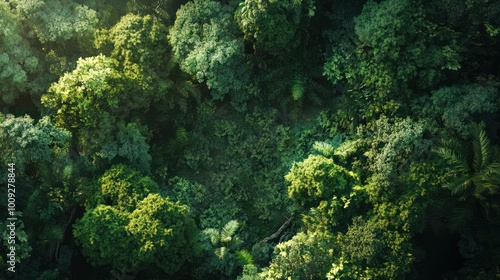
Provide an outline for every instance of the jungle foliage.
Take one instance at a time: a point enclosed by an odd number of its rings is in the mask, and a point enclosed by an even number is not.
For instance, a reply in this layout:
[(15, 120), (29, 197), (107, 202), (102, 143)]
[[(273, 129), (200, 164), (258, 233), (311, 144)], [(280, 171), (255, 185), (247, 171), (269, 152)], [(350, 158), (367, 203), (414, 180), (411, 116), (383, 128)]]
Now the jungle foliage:
[[(0, 279), (349, 279), (500, 279), (500, 0), (382, 0), (338, 1), (316, 0), (16, 0), (0, 2), (0, 178), (7, 186), (9, 164), (15, 163), (16, 207), (16, 273), (7, 272), (7, 211), (1, 211)], [(0, 207), (7, 210), (7, 188), (0, 188)]]

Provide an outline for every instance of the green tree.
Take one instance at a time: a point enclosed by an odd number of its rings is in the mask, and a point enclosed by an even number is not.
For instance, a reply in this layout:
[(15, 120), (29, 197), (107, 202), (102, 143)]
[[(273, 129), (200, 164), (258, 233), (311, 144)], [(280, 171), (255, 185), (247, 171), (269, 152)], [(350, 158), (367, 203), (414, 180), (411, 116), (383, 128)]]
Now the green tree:
[[(476, 84), (470, 84), (458, 85), (441, 88), (433, 92), (430, 100), (413, 109), (422, 112), (423, 117), (434, 119), (445, 128), (457, 133), (463, 137), (468, 137), (475, 120), (479, 118), (486, 120), (488, 115), (498, 112), (498, 104), (500, 96), (497, 89), (491, 85), (474, 83)], [(414, 102), (417, 104), (423, 100), (419, 99)]]
[(228, 279), (235, 276), (235, 270), (237, 265), (238, 257), (243, 251), (240, 251), (243, 242), (236, 233), (240, 227), (240, 223), (236, 220), (231, 220), (224, 225), (220, 230), (215, 228), (207, 228), (202, 232), (206, 241), (205, 245), (208, 255), (207, 272), (212, 273), (217, 272)]
[[(69, 143), (71, 135), (68, 131), (57, 127), (52, 123), (49, 117), (44, 117), (36, 122), (28, 116), (16, 117), (9, 115), (5, 116), (0, 114), (0, 150), (4, 156), (0, 159), (0, 163), (5, 167), (10, 163), (15, 163), (13, 172), (16, 176), (12, 178), (12, 185), (17, 187), (15, 191), (17, 224), (16, 243), (19, 251), (15, 253), (22, 262), (18, 270), (21, 278), (31, 278), (38, 273), (42, 273), (46, 265), (50, 265), (53, 260), (61, 260), (59, 268), (62, 274), (68, 274), (69, 263), (63, 259), (70, 259), (73, 252), (69, 249), (65, 249), (64, 241), (65, 231), (72, 221), (78, 197), (73, 177), (75, 173), (69, 151)], [(4, 192), (0, 190), (0, 195), (7, 197), (7, 187)], [(7, 204), (0, 203), (7, 209)], [(6, 173), (4, 178), (7, 182)]]
[[(175, 274), (185, 262), (197, 254), (197, 232), (196, 227), (187, 207), (178, 203), (174, 203), (158, 194), (158, 186), (154, 181), (123, 165), (113, 167), (102, 176), (97, 183), (98, 190), (95, 197), (89, 201), (88, 208), (83, 217), (76, 222), (73, 228), (73, 233), (84, 254), (93, 264), (98, 266), (109, 265), (124, 275), (128, 273), (135, 274), (141, 271), (150, 269), (162, 271), (169, 275)], [(105, 226), (98, 226), (100, 222)], [(115, 246), (117, 241), (119, 245)]]
[(135, 260), (130, 253), (133, 249), (130, 238), (125, 230), (129, 222), (128, 213), (108, 205), (98, 205), (97, 207), (88, 210), (81, 219), (77, 221), (73, 227), (73, 233), (77, 241), (82, 247), (82, 253), (89, 258), (90, 262), (95, 265), (110, 265), (115, 269), (128, 271), (138, 269), (138, 260)]
[(112, 166), (99, 178), (98, 182), (99, 190), (96, 194), (96, 199), (88, 206), (95, 207), (97, 203), (111, 205), (120, 210), (126, 210), (131, 211), (136, 208), (137, 202), (142, 200), (150, 193), (158, 193), (159, 191), (158, 185), (149, 177), (144, 177), (140, 172), (122, 164)]
[(167, 37), (168, 29), (153, 16), (142, 16), (127, 14), (114, 26), (109, 30), (101, 30), (96, 37), (95, 43), (98, 49), (106, 53), (119, 62), (119, 68), (124, 75), (138, 82), (143, 91), (142, 95), (153, 101), (153, 105), (159, 102), (161, 106), (171, 109), (176, 106), (186, 112), (188, 97), (199, 97), (196, 87), (189, 81), (188, 76), (178, 69), (178, 64), (173, 60)]
[(121, 99), (125, 97), (123, 95), (125, 79), (121, 73), (116, 70), (116, 61), (101, 55), (100, 56), (80, 59), (76, 68), (73, 72), (67, 73), (56, 83), (52, 85), (47, 94), (42, 97), (42, 104), (55, 113), (54, 119), (58, 125), (70, 130), (100, 127), (104, 129), (114, 121), (114, 116), (121, 108)]
[(303, 1), (299, 0), (276, 1), (262, 0), (247, 0), (242, 2), (236, 14), (236, 18), (241, 29), (245, 35), (245, 39), (253, 43), (255, 47), (269, 53), (279, 53), (299, 44), (298, 40), (295, 40), (297, 31), (300, 27), (306, 25), (304, 21), (313, 16), (315, 12), (314, 1), (310, 0)]
[(148, 172), (151, 158), (148, 154), (149, 146), (144, 135), (148, 135), (147, 128), (135, 122), (127, 123), (126, 121), (133, 110), (147, 110), (150, 102), (148, 97), (141, 94), (141, 90), (136, 81), (132, 80), (117, 69), (119, 63), (113, 59), (100, 55), (79, 60), (76, 69), (60, 78), (58, 82), (52, 85), (47, 93), (42, 96), (42, 102), (54, 115), (54, 120), (58, 126), (65, 128), (73, 133), (73, 144), (79, 153), (96, 166), (109, 163), (118, 156), (126, 159), (131, 165)]
[(168, 198), (164, 198), (157, 194), (149, 194), (147, 197), (137, 203), (137, 207), (129, 216), (130, 220), (128, 224), (125, 228), (128, 234), (132, 236), (134, 241), (132, 248), (136, 247), (133, 257), (145, 264), (150, 264), (154, 267), (158, 267), (169, 275), (173, 275), (180, 270), (183, 264), (188, 261), (198, 254), (198, 248), (197, 229), (193, 220), (189, 212), (189, 208), (184, 205), (171, 202)]
[(2, 31), (0, 35), (0, 107), (7, 105), (12, 105), (16, 99), (30, 90), (30, 81), (29, 77), (30, 73), (34, 73), (37, 69), (39, 61), (29, 44), (22, 36), (22, 28), (19, 17), (10, 10), (8, 3), (2, 2), (0, 5), (0, 26), (2, 26)]
[(172, 46), (175, 59), (179, 61), (181, 68), (200, 82), (205, 82), (208, 88), (212, 90), (213, 99), (221, 99), (230, 92), (232, 96), (242, 95), (249, 82), (249, 70), (245, 60), (243, 40), (238, 34), (238, 27), (232, 16), (234, 10), (229, 6), (213, 1), (206, 1), (194, 0), (184, 5), (178, 10), (175, 22), (169, 34), (169, 41)]
[[(27, 116), (17, 118), (12, 115), (5, 116), (0, 113), (0, 149), (3, 155), (2, 159), (3, 165), (11, 162), (15, 162), (17, 171), (22, 173), (26, 171), (27, 167), (31, 165), (30, 172), (41, 172), (36, 175), (43, 176), (51, 169), (58, 166), (58, 159), (64, 155), (65, 145), (71, 138), (71, 134), (66, 130), (55, 126), (49, 117), (44, 117), (36, 123), (31, 117)], [(55, 169), (61, 172), (65, 166), (60, 166)]]
[(354, 21), (355, 38), (333, 46), (332, 54), (325, 64), (325, 75), (335, 84), (343, 80), (347, 82), (350, 104), (358, 104), (356, 108), (361, 116), (368, 118), (382, 114), (390, 115), (398, 111), (410, 97), (437, 85), (446, 78), (446, 73), (443, 69), (452, 71), (460, 68), (460, 47), (456, 40), (454, 33), (450, 28), (442, 27), (433, 18), (429, 17), (422, 1), (394, 0), (378, 2), (368, 1), (363, 7), (363, 11)]
[(323, 279), (331, 266), (331, 263), (336, 253), (334, 249), (334, 237), (327, 233), (311, 233), (307, 234), (303, 232), (298, 232), (292, 239), (280, 244), (276, 245), (276, 255), (273, 259), (268, 268), (265, 268), (259, 275), (265, 279)]
[(37, 1), (15, 0), (11, 2), (20, 16), (29, 23), (30, 35), (35, 36), (42, 44), (49, 43), (63, 44), (61, 42), (67, 42), (71, 39), (77, 39), (74, 41), (85, 39), (89, 40), (92, 36), (98, 22), (97, 13), (93, 10), (84, 5), (71, 1), (50, 0), (48, 1), (35, 0)]
[(334, 164), (333, 159), (317, 155), (311, 155), (303, 161), (295, 164), (284, 178), (290, 183), (288, 189), (289, 198), (290, 197), (306, 208), (313, 206), (317, 206), (319, 202), (329, 200), (336, 196), (343, 200), (347, 200), (349, 196), (350, 190), (355, 183), (357, 179), (353, 173), (338, 165)]

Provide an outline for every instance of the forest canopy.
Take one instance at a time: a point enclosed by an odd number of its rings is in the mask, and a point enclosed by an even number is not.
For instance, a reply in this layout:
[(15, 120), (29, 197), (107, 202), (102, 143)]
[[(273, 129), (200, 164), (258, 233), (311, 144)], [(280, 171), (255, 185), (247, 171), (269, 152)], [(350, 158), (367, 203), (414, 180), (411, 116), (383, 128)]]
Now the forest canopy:
[(349, 1), (307, 0), (102, 0), (14, 0), (0, 2), (0, 177), (4, 187), (0, 188), (1, 223), (0, 279), (228, 279), (247, 280), (270, 279), (500, 279), (500, 0), (371, 0)]

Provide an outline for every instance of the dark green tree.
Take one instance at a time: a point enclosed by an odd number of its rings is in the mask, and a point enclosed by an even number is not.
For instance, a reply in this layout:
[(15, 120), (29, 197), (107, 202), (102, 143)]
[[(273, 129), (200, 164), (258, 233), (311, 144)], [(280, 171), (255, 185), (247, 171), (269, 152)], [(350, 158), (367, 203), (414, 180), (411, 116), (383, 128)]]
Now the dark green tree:
[(5, 105), (12, 105), (17, 98), (29, 92), (32, 82), (29, 78), (30, 73), (34, 73), (37, 69), (39, 61), (34, 52), (31, 48), (27, 40), (23, 38), (21, 22), (20, 18), (10, 10), (8, 3), (2, 2), (0, 5), (0, 25), (3, 31), (0, 34), (0, 108), (4, 109)]
[(233, 18), (233, 8), (215, 1), (206, 1), (194, 0), (181, 7), (177, 12), (176, 20), (169, 34), (169, 41), (172, 47), (175, 59), (179, 61), (181, 68), (200, 82), (205, 82), (208, 88), (212, 90), (212, 98), (221, 99), (228, 94), (240, 100), (248, 100), (245, 90), (250, 82), (249, 69), (245, 61), (243, 38), (239, 36), (238, 27)]
[(368, 1), (363, 7), (363, 11), (354, 21), (354, 38), (347, 37), (341, 44), (334, 45), (330, 56), (325, 64), (325, 75), (335, 84), (346, 80), (350, 105), (356, 105), (356, 109), (363, 119), (382, 114), (390, 115), (395, 113), (402, 107), (408, 99), (424, 90), (431, 89), (446, 79), (446, 73), (443, 69), (452, 71), (460, 69), (460, 47), (456, 40), (453, 30), (442, 26), (427, 14), (424, 4), (420, 1), (394, 0), (380, 2)]

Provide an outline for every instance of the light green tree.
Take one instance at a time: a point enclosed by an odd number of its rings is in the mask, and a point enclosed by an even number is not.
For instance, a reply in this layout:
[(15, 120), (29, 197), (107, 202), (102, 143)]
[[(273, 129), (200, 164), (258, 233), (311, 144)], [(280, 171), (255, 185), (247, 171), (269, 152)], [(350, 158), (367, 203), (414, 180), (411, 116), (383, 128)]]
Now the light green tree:
[(129, 123), (125, 121), (130, 115), (131, 111), (141, 109), (145, 110), (149, 107), (150, 99), (142, 93), (137, 81), (125, 76), (118, 68), (118, 62), (113, 59), (100, 55), (79, 60), (76, 69), (60, 78), (58, 82), (53, 84), (46, 94), (42, 96), (42, 102), (54, 115), (54, 119), (57, 125), (65, 128), (73, 133), (73, 144), (82, 156), (96, 166), (109, 163), (119, 156), (126, 159), (128, 163), (144, 171), (148, 171), (151, 158), (148, 154), (149, 146), (144, 135), (148, 135), (148, 131), (145, 127), (133, 122)]
[(189, 80), (189, 76), (180, 71), (177, 63), (173, 58), (167, 39), (168, 29), (153, 16), (143, 16), (128, 14), (121, 18), (119, 22), (109, 30), (100, 30), (94, 42), (99, 50), (108, 54), (119, 62), (119, 68), (124, 75), (137, 82), (143, 92), (139, 95), (143, 98), (148, 97), (153, 104), (160, 103), (159, 105), (171, 109), (178, 106), (182, 111), (187, 111), (187, 99), (191, 97), (198, 97), (198, 90)]
[(82, 251), (92, 264), (98, 266), (109, 265), (123, 275), (128, 274), (135, 274), (141, 271), (150, 269), (162, 271), (169, 275), (175, 274), (187, 260), (197, 255), (198, 249), (197, 238), (197, 229), (187, 207), (178, 203), (173, 203), (168, 198), (158, 195), (158, 185), (148, 177), (143, 177), (139, 172), (122, 165), (111, 167), (98, 181), (96, 197), (89, 201), (87, 210), (83, 217), (76, 222), (72, 231), (78, 244), (82, 246)]

